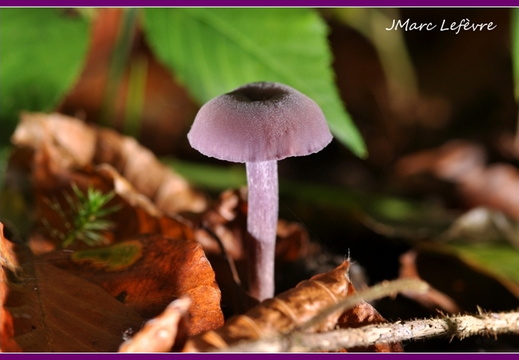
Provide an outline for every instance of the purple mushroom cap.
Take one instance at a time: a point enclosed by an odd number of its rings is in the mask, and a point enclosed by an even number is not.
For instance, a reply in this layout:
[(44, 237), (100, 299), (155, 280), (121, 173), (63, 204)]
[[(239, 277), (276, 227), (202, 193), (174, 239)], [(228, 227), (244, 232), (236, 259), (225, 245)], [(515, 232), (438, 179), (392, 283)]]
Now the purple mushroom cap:
[(332, 137), (323, 113), (319, 106), (310, 98), (296, 90), (283, 84), (266, 82), (257, 82), (242, 86), (233, 91), (210, 100), (199, 110), (188, 136), (191, 146), (203, 154), (217, 159), (241, 163), (283, 159), (287, 157), (308, 155), (319, 151), (331, 142)]

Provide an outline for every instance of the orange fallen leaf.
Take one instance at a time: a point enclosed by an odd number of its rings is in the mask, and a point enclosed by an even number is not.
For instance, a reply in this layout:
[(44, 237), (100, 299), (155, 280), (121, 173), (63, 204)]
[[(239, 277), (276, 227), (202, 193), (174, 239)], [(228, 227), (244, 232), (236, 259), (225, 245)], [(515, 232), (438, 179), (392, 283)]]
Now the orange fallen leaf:
[(56, 113), (52, 114), (30, 113), (21, 114), (21, 120), (12, 137), (13, 144), (20, 148), (31, 148), (34, 152), (34, 162), (38, 165), (33, 172), (37, 186), (44, 188), (48, 186), (52, 187), (61, 175), (76, 171), (81, 171), (102, 164), (109, 164), (135, 188), (138, 192), (147, 197), (162, 211), (166, 213), (175, 213), (183, 211), (201, 212), (206, 208), (206, 200), (202, 195), (193, 190), (186, 180), (158, 161), (152, 153), (137, 143), (135, 139), (121, 135), (112, 130), (90, 126), (77, 119)]
[(0, 221), (0, 266), (13, 271), (19, 266), (16, 256), (14, 252), (14, 244), (7, 239), (4, 234), (4, 224)]
[(13, 319), (9, 311), (4, 306), (8, 293), (7, 285), (8, 281), (7, 272), (15, 272), (18, 265), (16, 259), (14, 251), (14, 244), (4, 237), (4, 225), (0, 221), (0, 352), (20, 351), (20, 348), (14, 339), (14, 330)]
[[(5, 280), (0, 283), (1, 297), (1, 351), (36, 351), (40, 352), (53, 351), (67, 352), (71, 351), (115, 351), (121, 342), (123, 333), (129, 329), (138, 329), (143, 321), (139, 315), (128, 307), (115, 299), (100, 287), (60, 269), (51, 263), (37, 258), (24, 245), (17, 245), (14, 250), (18, 261), (21, 265), (16, 273), (4, 267), (0, 268), (0, 277)], [(8, 241), (2, 238), (2, 242)]]
[(21, 352), (22, 350), (16, 342), (14, 338), (14, 328), (13, 319), (11, 315), (8, 310), (3, 308), (0, 311), (0, 352)]
[(192, 302), (188, 312), (190, 319), (188, 334), (193, 335), (219, 327), (223, 324), (223, 316), (220, 306), (220, 291), (216, 283), (214, 273), (200, 245), (193, 240), (168, 238), (157, 234), (148, 234), (134, 237), (107, 247), (79, 250), (69, 253), (60, 252), (47, 255), (45, 258), (60, 268), (99, 285), (113, 296), (140, 314), (143, 318), (147, 319), (158, 316), (174, 299), (188, 295)]

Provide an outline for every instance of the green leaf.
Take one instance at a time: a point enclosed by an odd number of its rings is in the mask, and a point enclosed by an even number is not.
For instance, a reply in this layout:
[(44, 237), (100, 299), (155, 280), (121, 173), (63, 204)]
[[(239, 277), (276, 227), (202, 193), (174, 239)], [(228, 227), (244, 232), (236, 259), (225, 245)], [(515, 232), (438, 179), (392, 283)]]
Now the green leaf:
[(177, 77), (184, 82), (198, 101), (203, 103), (214, 97), (227, 92), (246, 83), (257, 81), (272, 81), (284, 83), (297, 89), (312, 98), (322, 107), (334, 135), (359, 156), (364, 156), (366, 151), (362, 138), (344, 108), (335, 85), (331, 65), (331, 54), (327, 41), (327, 28), (324, 22), (314, 10), (301, 8), (169, 8), (145, 9), (144, 21), (147, 37), (157, 56), (172, 69)]
[(80, 15), (53, 8), (2, 8), (0, 12), (0, 47), (1, 51), (0, 72), (0, 119), (1, 123), (0, 144), (5, 144), (18, 121), (19, 112), (23, 110), (32, 111), (49, 111), (55, 106), (76, 79), (81, 69), (86, 52), (88, 41), (88, 25), (86, 20)]
[(473, 263), (484, 267), (493, 273), (519, 284), (519, 267), (517, 266), (519, 262), (519, 251), (508, 244), (503, 242), (495, 242), (493, 243), (461, 244), (462, 243), (450, 244), (448, 246), (449, 248), (453, 248), (461, 257)]

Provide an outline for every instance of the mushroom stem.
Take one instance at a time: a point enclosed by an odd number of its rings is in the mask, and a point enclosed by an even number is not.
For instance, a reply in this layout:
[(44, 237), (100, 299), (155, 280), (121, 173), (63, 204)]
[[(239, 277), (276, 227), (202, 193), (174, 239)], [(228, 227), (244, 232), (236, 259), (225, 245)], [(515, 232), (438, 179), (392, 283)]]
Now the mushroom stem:
[(249, 254), (248, 263), (249, 293), (261, 301), (274, 296), (274, 266), (278, 213), (278, 185), (277, 164), (276, 160), (256, 162), (247, 162), (246, 167), (248, 187), (248, 213), (247, 217), (248, 247)]

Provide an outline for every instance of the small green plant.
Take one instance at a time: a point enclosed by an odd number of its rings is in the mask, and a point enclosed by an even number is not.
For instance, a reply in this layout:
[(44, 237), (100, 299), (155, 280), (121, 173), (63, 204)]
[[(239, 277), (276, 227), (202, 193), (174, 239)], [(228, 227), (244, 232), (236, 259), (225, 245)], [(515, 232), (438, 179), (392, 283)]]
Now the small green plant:
[(104, 194), (100, 191), (90, 187), (85, 194), (75, 184), (72, 185), (73, 195), (65, 194), (65, 199), (70, 210), (67, 212), (57, 200), (49, 201), (48, 204), (52, 210), (56, 212), (62, 220), (66, 230), (63, 232), (52, 227), (46, 221), (45, 225), (49, 230), (52, 236), (56, 237), (61, 240), (61, 246), (65, 248), (71, 245), (76, 241), (80, 241), (90, 246), (106, 244), (106, 238), (103, 233), (112, 227), (113, 223), (104, 217), (119, 210), (119, 206), (106, 207), (108, 203), (116, 194), (112, 191)]

